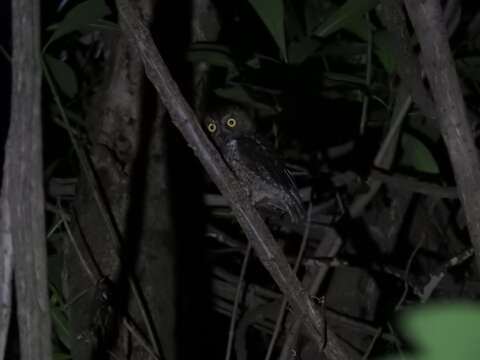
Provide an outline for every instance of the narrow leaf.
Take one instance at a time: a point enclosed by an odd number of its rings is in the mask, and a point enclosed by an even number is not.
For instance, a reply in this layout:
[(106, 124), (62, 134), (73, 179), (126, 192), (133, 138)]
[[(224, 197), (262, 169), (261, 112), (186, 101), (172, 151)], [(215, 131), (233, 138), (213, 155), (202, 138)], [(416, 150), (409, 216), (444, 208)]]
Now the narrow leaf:
[(284, 16), (284, 7), (283, 0), (248, 0), (258, 15), (262, 20), (274, 39), (281, 52), (283, 58), (287, 59), (285, 35)]
[(66, 95), (71, 98), (78, 92), (78, 84), (76, 75), (72, 68), (66, 63), (47, 54), (45, 54), (44, 57), (48, 68), (57, 84), (62, 92)]
[(401, 164), (407, 166), (412, 167), (420, 172), (431, 174), (438, 174), (439, 170), (438, 166), (433, 156), (428, 148), (419, 140), (413, 136), (409, 134), (404, 134), (402, 137), (402, 141), (403, 155), (401, 160)]
[(321, 37), (325, 37), (347, 26), (351, 21), (355, 21), (364, 14), (372, 9), (378, 4), (379, 0), (349, 0), (336, 11), (321, 25), (316, 29), (315, 34), (316, 35)]
[(88, 0), (81, 3), (69, 11), (64, 18), (56, 27), (55, 31), (50, 38), (45, 48), (51, 43), (61, 37), (73, 31), (78, 30), (87, 25), (94, 23), (98, 20), (101, 19), (110, 14), (110, 10), (104, 0)]

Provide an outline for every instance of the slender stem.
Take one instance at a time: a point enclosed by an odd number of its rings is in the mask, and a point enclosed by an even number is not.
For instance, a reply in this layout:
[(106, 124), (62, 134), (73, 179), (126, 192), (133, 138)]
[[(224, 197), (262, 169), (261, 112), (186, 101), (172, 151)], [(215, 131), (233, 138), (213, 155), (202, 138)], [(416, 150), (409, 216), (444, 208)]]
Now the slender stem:
[(225, 360), (230, 360), (231, 354), (232, 352), (236, 321), (239, 305), (242, 297), (243, 291), (243, 285), (247, 267), (248, 263), (251, 253), (252, 246), (251, 246), (250, 241), (247, 247), (242, 265), (235, 296), (234, 305), (232, 312), (230, 324), (229, 329), (229, 336), (227, 344), (227, 348), (225, 358)]

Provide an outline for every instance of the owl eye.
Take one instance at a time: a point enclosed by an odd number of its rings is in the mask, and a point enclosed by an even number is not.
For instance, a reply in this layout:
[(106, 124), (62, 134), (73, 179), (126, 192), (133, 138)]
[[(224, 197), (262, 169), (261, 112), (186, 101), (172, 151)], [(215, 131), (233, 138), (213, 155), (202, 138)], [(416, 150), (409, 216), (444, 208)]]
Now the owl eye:
[(207, 130), (211, 133), (214, 133), (215, 132), (217, 128), (215, 124), (213, 123), (209, 123), (207, 126)]
[(237, 124), (237, 122), (235, 118), (229, 118), (226, 122), (227, 126), (231, 128), (234, 128)]

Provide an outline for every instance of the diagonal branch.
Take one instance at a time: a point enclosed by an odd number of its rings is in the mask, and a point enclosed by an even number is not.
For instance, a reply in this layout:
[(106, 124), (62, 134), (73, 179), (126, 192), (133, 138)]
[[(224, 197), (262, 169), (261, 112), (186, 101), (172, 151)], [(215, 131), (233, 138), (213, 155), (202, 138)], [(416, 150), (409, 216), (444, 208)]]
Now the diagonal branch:
[(477, 268), (480, 269), (480, 163), (471, 128), (467, 119), (466, 109), (459, 80), (449, 45), (447, 32), (439, 2), (438, 0), (404, 0), (410, 18), (418, 38), (422, 52), (424, 70), (429, 81), (435, 103), (441, 133), (447, 147), (454, 172), (459, 196), (465, 211), (470, 236), (476, 255)]
[(140, 20), (138, 15), (127, 0), (117, 0), (117, 7), (137, 45), (144, 62), (146, 73), (158, 92), (171, 117), (174, 124), (179, 130), (221, 192), (230, 202), (233, 212), (260, 259), (282, 291), (286, 294), (298, 315), (303, 319), (309, 333), (319, 346), (325, 349), (325, 353), (329, 359), (353, 359), (357, 357), (353, 350), (343, 347), (335, 334), (328, 330), (328, 342), (324, 344), (325, 319), (319, 315), (306, 291), (304, 291), (266, 225), (246, 196), (246, 191), (237, 181), (203, 131), (192, 109), (182, 95), (177, 85), (171, 76), (161, 56), (155, 46), (152, 38), (148, 30)]

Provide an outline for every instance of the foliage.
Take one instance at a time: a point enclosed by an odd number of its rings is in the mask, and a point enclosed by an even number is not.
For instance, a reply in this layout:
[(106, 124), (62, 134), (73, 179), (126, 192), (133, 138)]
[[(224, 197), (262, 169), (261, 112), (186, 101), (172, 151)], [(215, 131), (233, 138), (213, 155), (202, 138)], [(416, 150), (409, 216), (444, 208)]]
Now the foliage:
[(420, 306), (406, 312), (400, 317), (399, 326), (403, 333), (413, 345), (415, 350), (412, 355), (389, 357), (389, 360), (399, 359), (412, 360), (448, 360), (452, 359), (461, 360), (466, 360), (475, 359), (480, 357), (480, 337), (478, 333), (478, 329), (480, 322), (480, 308), (478, 304), (470, 303), (459, 303), (453, 304), (443, 303)]
[[(78, 93), (78, 73), (65, 61), (58, 58), (49, 52), (54, 45), (65, 37), (74, 33), (87, 34), (99, 29), (113, 30), (117, 28), (116, 24), (104, 19), (112, 13), (104, 0), (88, 0), (78, 4), (65, 13), (61, 21), (48, 27), (47, 31), (53, 31), (43, 49), (44, 61), (47, 67), (63, 94), (72, 99)], [(77, 37), (77, 41), (81, 40)]]
[[(218, 97), (247, 105), (256, 111), (258, 124), (275, 141), (275, 145), (299, 168), (300, 185), (313, 189), (315, 204), (321, 209), (324, 199), (329, 205), (326, 217), (332, 219), (338, 217), (331, 205), (341, 198), (341, 206), (369, 191), (368, 173), (376, 164), (375, 158), (395, 120), (397, 76), (395, 70), (398, 65), (392, 51), (396, 44), (374, 13), (379, 0), (318, 1), (314, 0), (250, 0), (228, 3), (237, 10), (219, 12), (224, 19), (226, 36), (220, 42), (191, 44), (183, 57), (190, 63), (208, 63), (212, 70), (212, 92)], [(54, 80), (69, 117), (75, 125), (84, 124), (84, 102), (91, 85), (101, 77), (90, 69), (103, 63), (102, 35), (120, 30), (114, 22), (113, 12), (104, 0), (71, 1), (67, 8), (56, 14), (56, 22), (47, 28), (46, 44), (43, 49), (44, 68)], [(472, 359), (480, 356), (475, 328), (480, 321), (479, 309), (471, 304), (457, 305), (437, 305), (409, 312), (400, 321), (400, 328), (419, 352), (409, 356), (416, 359)], [(415, 107), (410, 107), (395, 135), (400, 141), (391, 143), (392, 166), (386, 170), (398, 175), (408, 174), (419, 179), (427, 178), (437, 183), (452, 184), (448, 160), (437, 126), (421, 121)], [(479, 56), (478, 36), (472, 35), (452, 43), (467, 103), (478, 104)], [(70, 358), (69, 321), (65, 302), (56, 281), (50, 283), (50, 305), (54, 328), (55, 359)], [(71, 146), (47, 141), (47, 153), (55, 147), (54, 156), (47, 157), (49, 175), (67, 167), (69, 173), (79, 173), (75, 162), (65, 165)], [(384, 261), (375, 251), (385, 245), (377, 239), (370, 253), (369, 244), (352, 236), (357, 243), (344, 246), (363, 262)], [(361, 225), (352, 221), (352, 229), (379, 234), (383, 217), (370, 213)], [(388, 206), (397, 200), (386, 190), (379, 213), (397, 216), (396, 209)], [(58, 125), (65, 127), (57, 118), (59, 111), (50, 93), (47, 97), (50, 118)], [(446, 255), (442, 253), (425, 262), (432, 266)], [(46, 137), (58, 139), (49, 122)], [(85, 139), (84, 128), (75, 126), (79, 139)], [(353, 174), (356, 181), (341, 180)], [(234, 259), (228, 268), (234, 268), (239, 259)], [(280, 238), (291, 238), (291, 234), (281, 234)], [(394, 296), (385, 291), (390, 301)], [(231, 221), (226, 227), (233, 228)]]

